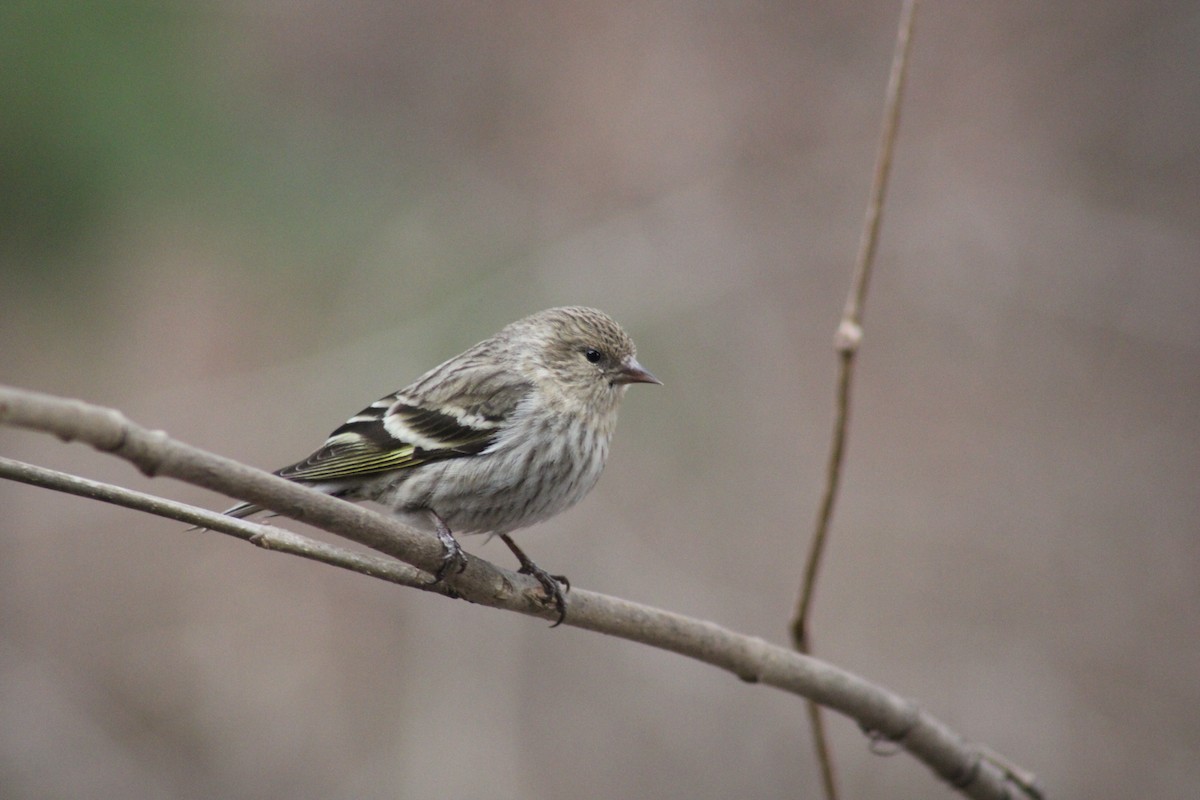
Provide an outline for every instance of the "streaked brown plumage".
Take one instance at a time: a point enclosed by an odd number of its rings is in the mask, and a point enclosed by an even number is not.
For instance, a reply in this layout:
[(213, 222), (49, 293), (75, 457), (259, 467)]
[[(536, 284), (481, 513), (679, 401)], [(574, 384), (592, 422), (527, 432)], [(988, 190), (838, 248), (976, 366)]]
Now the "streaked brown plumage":
[[(515, 545), (508, 533), (554, 516), (578, 502), (596, 484), (605, 464), (621, 398), (630, 383), (660, 383), (638, 363), (633, 342), (614, 320), (598, 310), (581, 307), (551, 308), (512, 323), (494, 335), (426, 373), (405, 388), (374, 402), (334, 431), (322, 447), (303, 460), (280, 470), (276, 474), (346, 499), (378, 501), (412, 524), (436, 531), (446, 550), (437, 578), (465, 566), (465, 556), (450, 532), (499, 534), (521, 562), (522, 571), (536, 576), (558, 608), (560, 623), (565, 613), (565, 600), (557, 581), (536, 565)], [(262, 509), (244, 503), (226, 512), (241, 518)]]

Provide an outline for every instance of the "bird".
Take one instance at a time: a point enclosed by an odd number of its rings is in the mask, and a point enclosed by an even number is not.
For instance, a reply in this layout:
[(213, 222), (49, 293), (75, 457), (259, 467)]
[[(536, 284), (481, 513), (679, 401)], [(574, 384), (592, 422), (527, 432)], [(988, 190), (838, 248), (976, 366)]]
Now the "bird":
[[(510, 537), (512, 532), (550, 518), (570, 508), (590, 492), (603, 472), (617, 420), (618, 407), (629, 385), (662, 383), (637, 361), (635, 344), (619, 324), (601, 310), (578, 306), (549, 308), (519, 320), (430, 370), (404, 388), (376, 400), (332, 432), (321, 447), (302, 460), (274, 472), (279, 476), (349, 501), (376, 501), (409, 524), (436, 534), (444, 550), (434, 583), (466, 568), (466, 557), (454, 533), (498, 535), (520, 563), (520, 572), (535, 577), (558, 613), (557, 626), (565, 619), (567, 579), (539, 568)], [(261, 506), (244, 502), (224, 512), (240, 519), (264, 510)]]

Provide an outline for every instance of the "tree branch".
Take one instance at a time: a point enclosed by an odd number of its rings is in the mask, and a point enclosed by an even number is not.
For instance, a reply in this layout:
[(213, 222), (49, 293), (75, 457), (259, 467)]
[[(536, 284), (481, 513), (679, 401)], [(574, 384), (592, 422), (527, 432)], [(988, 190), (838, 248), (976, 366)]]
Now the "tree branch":
[[(791, 627), (793, 645), (800, 653), (811, 654), (811, 644), (809, 624), (817, 579), (830, 528), (841, 477), (846, 443), (854, 362), (862, 336), (862, 314), (878, 242), (884, 204), (899, 122), (917, 0), (904, 0), (886, 95), (884, 118), (877, 154), (874, 174), (851, 286), (835, 338), (838, 363), (835, 418), (819, 510), (806, 561)], [(827, 800), (837, 800), (837, 789), (831, 751), (819, 705), (810, 701), (808, 709), (818, 763)]]
[[(578, 588), (571, 593), (565, 623), (667, 650), (722, 668), (749, 682), (760, 682), (817, 702), (853, 718), (870, 735), (897, 743), (970, 798), (1010, 798), (1020, 786), (976, 745), (969, 744), (947, 726), (913, 703), (848, 672), (818, 660), (705, 621)], [(388, 517), (185, 444), (132, 423), (115, 410), (0, 385), (0, 424), (52, 433), (65, 441), (77, 440), (130, 461), (146, 474), (173, 477), (299, 519), (387, 554), (429, 573), (438, 567), (441, 549), (436, 539)], [(469, 557), (466, 571), (446, 581), (457, 596), (471, 602), (553, 620), (557, 612), (542, 604), (540, 587), (534, 579), (505, 570), (476, 557)], [(204, 526), (214, 520), (196, 518)]]
[(272, 525), (241, 519), (131, 490), (6, 458), (0, 456), (0, 477), (15, 481), (112, 504), (191, 524), (201, 529), (227, 534), (265, 549), (298, 556), (409, 587), (453, 596), (453, 592), (444, 583), (432, 584), (433, 576), (395, 559), (351, 550), (333, 545)]

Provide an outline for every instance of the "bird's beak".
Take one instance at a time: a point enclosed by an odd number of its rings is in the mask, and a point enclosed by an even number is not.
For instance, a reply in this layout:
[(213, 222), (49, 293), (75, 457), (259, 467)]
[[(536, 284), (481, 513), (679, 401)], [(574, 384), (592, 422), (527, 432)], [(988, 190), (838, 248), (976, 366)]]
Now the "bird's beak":
[(663, 383), (651, 373), (639, 364), (636, 358), (631, 357), (623, 364), (619, 373), (614, 382), (618, 384), (645, 383), (656, 384), (660, 385)]

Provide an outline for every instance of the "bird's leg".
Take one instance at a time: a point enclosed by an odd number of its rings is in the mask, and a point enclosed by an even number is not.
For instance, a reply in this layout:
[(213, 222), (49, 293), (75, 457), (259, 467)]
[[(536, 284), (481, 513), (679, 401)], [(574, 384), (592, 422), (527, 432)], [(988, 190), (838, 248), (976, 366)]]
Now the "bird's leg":
[(442, 518), (436, 512), (430, 511), (429, 513), (435, 524), (436, 534), (443, 548), (440, 565), (434, 576), (433, 584), (440, 583), (449, 573), (458, 574), (465, 570), (467, 563), (467, 559), (461, 547)]
[(556, 627), (564, 621), (566, 613), (566, 601), (564, 590), (570, 591), (570, 582), (564, 575), (552, 575), (535, 564), (516, 544), (507, 534), (499, 534), (502, 540), (517, 558), (521, 565), (519, 573), (532, 575), (542, 586), (546, 594), (547, 600), (552, 601), (559, 615), (557, 621), (550, 627)]

